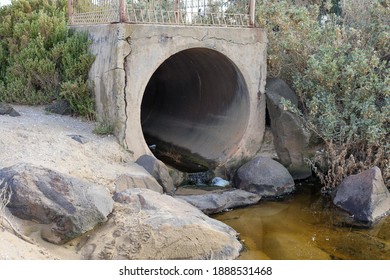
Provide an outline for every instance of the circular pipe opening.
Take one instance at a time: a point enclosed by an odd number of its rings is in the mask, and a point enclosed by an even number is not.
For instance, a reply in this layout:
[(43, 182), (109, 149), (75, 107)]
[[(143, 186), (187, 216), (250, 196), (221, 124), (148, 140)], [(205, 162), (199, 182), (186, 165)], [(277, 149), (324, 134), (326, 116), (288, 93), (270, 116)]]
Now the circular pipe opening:
[(151, 150), (157, 158), (181, 171), (190, 172), (196, 172), (211, 169), (220, 163), (225, 161), (236, 151), (247, 126), (249, 111), (249, 100), (247, 86), (241, 73), (231, 60), (224, 55), (216, 51), (204, 48), (195, 48), (182, 51), (171, 56), (161, 64), (149, 80), (144, 93), (141, 108), (141, 121), (144, 137)]

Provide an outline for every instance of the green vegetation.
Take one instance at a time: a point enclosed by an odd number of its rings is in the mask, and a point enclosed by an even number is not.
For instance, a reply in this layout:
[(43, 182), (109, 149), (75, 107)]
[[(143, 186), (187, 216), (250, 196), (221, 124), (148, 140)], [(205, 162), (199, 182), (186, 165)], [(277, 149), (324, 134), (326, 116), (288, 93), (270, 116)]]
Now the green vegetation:
[(99, 122), (94, 129), (93, 132), (94, 133), (98, 135), (113, 135), (114, 133), (114, 129), (113, 125), (106, 122)]
[[(312, 166), (327, 190), (335, 188), (345, 177), (376, 165), (380, 167), (386, 184), (390, 183), (389, 135), (390, 119), (390, 69), (389, 65), (390, 45), (390, 10), (389, 1), (365, 1), (361, 0), (327, 1), (280, 1), (264, 0), (257, 3), (259, 25), (267, 29), (269, 38), (268, 75), (285, 79), (294, 88), (300, 100), (300, 114), (308, 127), (322, 139), (324, 144), (324, 151), (308, 161)], [(305, 2), (299, 5), (294, 2)]]
[(67, 27), (66, 14), (67, 1), (43, 0), (20, 0), (13, 1), (11, 6), (0, 7), (0, 101), (14, 103), (35, 105), (40, 104), (46, 104), (62, 98), (69, 101), (74, 112), (90, 119), (94, 119), (94, 102), (88, 82), (88, 72), (94, 58), (88, 51), (89, 42), (86, 34), (74, 33)]
[[(389, 133), (390, 121), (390, 87), (389, 83), (390, 55), (390, 4), (388, 0), (258, 0), (256, 5), (258, 25), (268, 30), (268, 75), (281, 78), (293, 87), (300, 100), (300, 114), (307, 126), (323, 140), (324, 151), (308, 160), (326, 188), (334, 188), (347, 176), (376, 165), (381, 168), (386, 184), (390, 185)], [(68, 100), (74, 112), (89, 118), (94, 118), (94, 103), (87, 75), (94, 58), (87, 50), (90, 43), (86, 34), (72, 33), (66, 25), (66, 1), (44, 0), (17, 0), (10, 6), (0, 8), (0, 101), (24, 104), (46, 104), (59, 99)], [(96, 133), (110, 133), (113, 128), (102, 125), (96, 129)]]

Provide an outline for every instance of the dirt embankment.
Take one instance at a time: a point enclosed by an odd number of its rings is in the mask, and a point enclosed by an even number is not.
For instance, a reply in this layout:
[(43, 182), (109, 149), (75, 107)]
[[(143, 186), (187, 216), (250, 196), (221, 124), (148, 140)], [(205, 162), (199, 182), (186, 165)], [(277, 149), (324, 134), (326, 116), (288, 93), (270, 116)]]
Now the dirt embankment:
[[(113, 192), (115, 179), (122, 174), (135, 174), (144, 172), (134, 164), (132, 155), (121, 147), (113, 136), (99, 136), (92, 133), (96, 123), (84, 121), (77, 118), (46, 113), (43, 107), (13, 106), (20, 116), (14, 117), (7, 115), (0, 115), (0, 168), (8, 167), (18, 163), (27, 163), (52, 169), (56, 171), (103, 185)], [(34, 244), (23, 241), (13, 234), (8, 222), (3, 219), (0, 228), (0, 259), (53, 259), (57, 258), (74, 259), (79, 258), (72, 245), (58, 246), (43, 241), (40, 237), (34, 223), (21, 220), (14, 217), (7, 213), (3, 212), (7, 210), (2, 208), (3, 214), (7, 216), (15, 228), (30, 238), (34, 239)]]

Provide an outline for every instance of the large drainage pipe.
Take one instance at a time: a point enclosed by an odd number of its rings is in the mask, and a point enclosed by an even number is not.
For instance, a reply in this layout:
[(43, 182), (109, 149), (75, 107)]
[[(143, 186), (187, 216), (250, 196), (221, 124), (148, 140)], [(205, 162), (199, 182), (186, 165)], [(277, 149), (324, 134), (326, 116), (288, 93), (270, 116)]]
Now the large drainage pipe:
[(156, 157), (180, 170), (192, 172), (212, 168), (220, 162), (226, 160), (235, 150), (247, 127), (249, 107), (248, 89), (244, 79), (239, 70), (229, 58), (219, 52), (205, 48), (191, 48), (177, 53), (165, 60), (154, 73), (147, 84), (142, 101), (141, 110), (141, 124), (145, 140)]
[(82, 26), (72, 27), (78, 31), (88, 31), (89, 37), (93, 42), (91, 49), (96, 58), (89, 75), (95, 89), (97, 120), (112, 124), (119, 142), (137, 158), (145, 154), (172, 154), (167, 160), (158, 155), (166, 163), (175, 162), (177, 168), (188, 168), (183, 163), (183, 158), (195, 163), (195, 168), (209, 168), (219, 175), (231, 175), (236, 168), (255, 155), (260, 147), (264, 133), (265, 109), (266, 51), (267, 40), (265, 31), (258, 28), (244, 28), (134, 24), (109, 24), (105, 25)]

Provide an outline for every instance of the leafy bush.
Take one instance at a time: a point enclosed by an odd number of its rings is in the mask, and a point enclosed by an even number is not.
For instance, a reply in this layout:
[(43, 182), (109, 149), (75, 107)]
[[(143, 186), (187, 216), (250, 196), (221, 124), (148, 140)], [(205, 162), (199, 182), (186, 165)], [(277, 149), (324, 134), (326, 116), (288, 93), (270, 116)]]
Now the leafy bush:
[(64, 45), (59, 47), (56, 51), (56, 55), (61, 57), (60, 69), (64, 82), (61, 83), (60, 96), (69, 101), (72, 109), (76, 112), (91, 119), (95, 119), (94, 100), (91, 96), (90, 85), (88, 82), (88, 71), (90, 68), (93, 61), (93, 56), (88, 52), (87, 48), (90, 44), (87, 34), (79, 33), (75, 33), (67, 39)]
[(90, 92), (89, 88), (88, 81), (86, 81), (81, 78), (76, 78), (78, 79), (72, 81), (68, 81), (61, 83), (61, 91), (60, 95), (66, 100), (68, 101), (73, 111), (74, 111), (81, 115), (86, 117), (92, 121), (95, 117), (94, 104), (94, 100), (90, 96)]
[(88, 51), (89, 44), (86, 34), (73, 33), (68, 29), (66, 21), (66, 1), (34, 0), (28, 1), (27, 0), (12, 1), (12, 5), (0, 8), (0, 91), (0, 101), (15, 103), (36, 105), (49, 103), (59, 98), (63, 98), (69, 101), (75, 113), (91, 118), (94, 114), (93, 101), (90, 89), (87, 85), (87, 75), (94, 58)]
[(305, 119), (312, 129), (324, 140), (325, 150), (323, 154), (318, 154), (312, 163), (316, 166), (325, 159), (325, 168), (317, 172), (321, 180), (328, 188), (335, 188), (345, 176), (359, 172), (374, 165), (381, 167), (385, 179), (389, 180), (389, 144), (390, 80), (390, 70), (379, 58), (373, 49), (367, 48), (355, 48), (346, 42), (342, 42), (337, 47), (330, 44), (321, 46), (318, 52), (308, 60), (308, 66), (304, 73), (296, 76), (295, 87), (301, 100), (305, 100), (304, 105)]
[[(258, 6), (259, 24), (268, 30), (269, 46), (268, 68), (270, 76), (277, 76), (287, 81), (295, 90), (300, 99), (300, 114), (305, 121), (307, 126), (323, 140), (324, 150), (309, 161), (324, 185), (324, 190), (336, 187), (345, 177), (376, 165), (380, 167), (386, 184), (389, 185), (390, 175), (389, 149), (390, 101), (389, 64), (385, 58), (390, 49), (389, 24), (389, 6), (386, 1), (321, 1), (320, 5), (307, 4), (298, 6), (291, 3), (292, 1), (275, 1), (260, 1)], [(328, 14), (326, 23), (321, 16), (324, 12), (337, 11), (341, 13), (340, 17), (334, 14)]]
[(316, 52), (322, 40), (323, 34), (317, 19), (319, 12), (319, 6), (314, 5), (307, 9), (305, 6), (293, 5), (286, 1), (279, 1), (266, 0), (257, 2), (256, 9), (259, 26), (266, 29), (269, 42), (267, 48), (268, 55), (267, 60), (267, 66), (268, 76), (281, 78), (291, 85), (293, 81), (293, 77), (298, 72), (303, 72), (306, 67), (309, 56)]
[(369, 1), (365, 0), (343, 0), (341, 6), (343, 13), (342, 21), (344, 25), (351, 29), (360, 31), (358, 39), (361, 41), (355, 42), (361, 46), (372, 46), (378, 53), (379, 58), (389, 55), (390, 47), (390, 0), (384, 0)]

